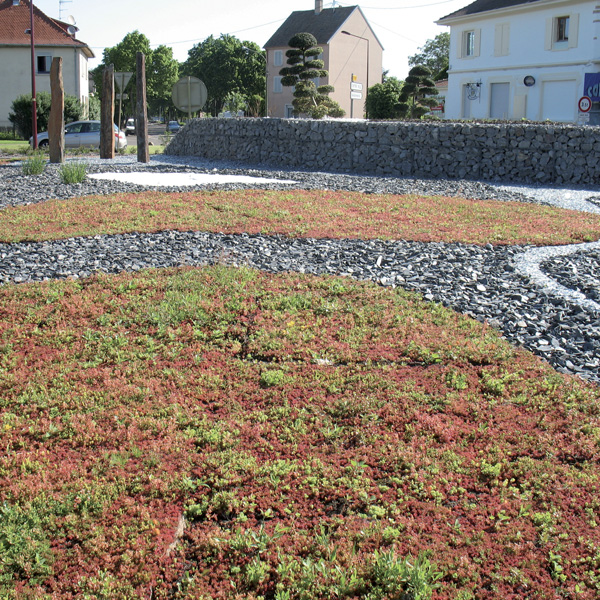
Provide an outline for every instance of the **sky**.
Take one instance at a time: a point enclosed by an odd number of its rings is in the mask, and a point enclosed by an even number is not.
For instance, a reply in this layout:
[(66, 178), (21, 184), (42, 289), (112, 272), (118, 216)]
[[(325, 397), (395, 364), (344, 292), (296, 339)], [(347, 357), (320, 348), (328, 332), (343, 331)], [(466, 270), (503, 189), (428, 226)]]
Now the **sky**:
[[(66, 20), (72, 15), (78, 28), (77, 38), (89, 45), (97, 57), (89, 62), (92, 69), (101, 62), (103, 49), (118, 44), (128, 33), (137, 30), (147, 36), (152, 46), (164, 45), (172, 47), (175, 59), (185, 61), (191, 48), (211, 35), (231, 34), (243, 41), (252, 41), (262, 47), (292, 11), (314, 10), (314, 0), (260, 0), (256, 2), (243, 0), (131, 0), (33, 0), (35, 6), (51, 17)], [(450, 28), (435, 25), (435, 21), (469, 4), (473, 0), (364, 0), (364, 2), (335, 2), (339, 6), (359, 5), (383, 46), (383, 67), (390, 75), (403, 79), (409, 70), (408, 57), (415, 54), (429, 40)], [(324, 0), (324, 8), (332, 8), (332, 0)]]

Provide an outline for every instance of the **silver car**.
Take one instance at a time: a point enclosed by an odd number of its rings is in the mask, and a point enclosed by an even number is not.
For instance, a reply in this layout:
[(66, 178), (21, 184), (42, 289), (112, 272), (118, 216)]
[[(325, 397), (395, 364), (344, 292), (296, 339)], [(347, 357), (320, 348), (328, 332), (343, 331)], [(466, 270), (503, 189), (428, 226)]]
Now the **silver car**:
[[(68, 124), (65, 128), (65, 148), (73, 148), (86, 147), (99, 148), (100, 144), (100, 121), (92, 120), (86, 121), (78, 121)], [(115, 140), (115, 146), (116, 150), (127, 148), (127, 140), (125, 134), (114, 124)], [(48, 132), (38, 133), (38, 146), (42, 148), (49, 145)], [(33, 136), (29, 141), (31, 146), (33, 146)]]

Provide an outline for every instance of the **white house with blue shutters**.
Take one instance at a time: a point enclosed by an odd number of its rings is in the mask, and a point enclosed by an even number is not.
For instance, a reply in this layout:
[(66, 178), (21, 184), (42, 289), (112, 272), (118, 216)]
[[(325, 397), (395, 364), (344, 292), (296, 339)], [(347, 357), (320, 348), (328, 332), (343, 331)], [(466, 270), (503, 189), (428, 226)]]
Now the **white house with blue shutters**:
[(451, 119), (498, 119), (571, 122), (584, 121), (587, 117), (579, 111), (579, 98), (587, 95), (592, 97), (591, 123), (600, 123), (600, 1), (554, 0), (477, 0), (471, 4), (438, 20), (438, 25), (450, 26), (450, 45), (448, 93), (446, 97), (445, 116)]

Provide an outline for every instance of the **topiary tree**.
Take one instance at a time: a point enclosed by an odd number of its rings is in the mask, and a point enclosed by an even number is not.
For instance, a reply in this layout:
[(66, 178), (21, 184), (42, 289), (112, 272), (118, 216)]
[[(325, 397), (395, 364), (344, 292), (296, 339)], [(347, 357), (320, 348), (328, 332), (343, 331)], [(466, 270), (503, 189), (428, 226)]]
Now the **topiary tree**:
[[(13, 102), (11, 106), (11, 112), (8, 117), (11, 123), (15, 125), (23, 139), (27, 140), (33, 135), (32, 126), (32, 98), (31, 94), (24, 94), (17, 97)], [(37, 120), (38, 132), (47, 131), (50, 113), (51, 95), (49, 92), (38, 92), (36, 96)], [(66, 123), (79, 120), (84, 117), (84, 108), (75, 96), (65, 95), (64, 102), (64, 115)]]
[(431, 78), (431, 71), (426, 67), (421, 65), (417, 65), (410, 70), (403, 87), (400, 95), (398, 107), (400, 113), (405, 117), (418, 119), (427, 113), (430, 109), (438, 104), (438, 101), (427, 96), (437, 95), (437, 90), (435, 84)]
[(317, 58), (324, 50), (317, 45), (317, 39), (311, 33), (298, 33), (291, 38), (288, 43), (291, 49), (286, 52), (288, 66), (280, 70), (282, 86), (295, 87), (293, 94), (294, 115), (306, 114), (312, 118), (319, 119), (326, 116), (337, 117), (342, 117), (345, 113), (336, 101), (332, 100), (328, 95), (335, 90), (331, 85), (316, 86), (313, 80), (322, 77), (327, 77), (328, 71), (323, 69), (325, 63)]

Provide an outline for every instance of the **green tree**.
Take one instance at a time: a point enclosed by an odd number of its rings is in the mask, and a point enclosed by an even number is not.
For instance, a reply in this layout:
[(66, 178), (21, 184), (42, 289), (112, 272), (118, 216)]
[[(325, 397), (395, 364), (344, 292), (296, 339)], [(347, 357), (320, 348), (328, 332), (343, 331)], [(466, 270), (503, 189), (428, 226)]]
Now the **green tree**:
[(172, 98), (172, 91), (174, 84), (179, 80), (179, 63), (173, 56), (173, 49), (164, 45), (160, 45), (151, 52), (150, 57), (146, 59), (147, 85), (147, 96), (148, 108), (151, 113), (156, 114), (163, 113), (171, 107), (173, 107)]
[(431, 78), (431, 72), (428, 68), (421, 65), (417, 65), (410, 70), (404, 84), (400, 95), (398, 107), (401, 115), (410, 118), (420, 118), (429, 111), (432, 107), (437, 105), (439, 101), (428, 96), (437, 95), (437, 90), (434, 83)]
[(324, 116), (341, 117), (345, 114), (337, 102), (328, 97), (335, 89), (330, 85), (317, 86), (313, 80), (318, 78), (327, 77), (329, 71), (323, 70), (324, 62), (317, 58), (324, 50), (317, 45), (317, 39), (310, 33), (298, 33), (291, 38), (288, 43), (291, 49), (286, 52), (288, 66), (280, 70), (282, 86), (295, 87), (293, 94), (294, 115), (305, 114), (313, 118), (323, 118)]
[(398, 105), (403, 83), (394, 77), (386, 77), (383, 83), (379, 83), (369, 88), (365, 108), (367, 113), (371, 119), (397, 119), (400, 115)]
[(100, 98), (96, 95), (89, 95), (89, 104), (88, 115), (89, 119), (94, 120), (100, 120), (101, 116), (101, 103)]
[(446, 32), (438, 34), (434, 39), (427, 40), (423, 47), (419, 48), (420, 52), (408, 58), (409, 66), (423, 65), (429, 69), (433, 75), (434, 81), (447, 77), (447, 71), (449, 60), (450, 34)]
[(264, 100), (265, 88), (265, 69), (264, 54), (256, 43), (246, 41), (242, 41), (231, 35), (222, 35), (218, 38), (209, 37), (199, 44), (194, 45), (188, 52), (188, 59), (182, 64), (182, 75), (198, 77), (206, 84), (208, 97), (205, 110), (216, 116), (222, 111), (227, 97), (233, 93), (241, 94), (248, 105), (256, 106), (256, 96)]
[(222, 111), (226, 111), (231, 112), (232, 116), (236, 116), (239, 111), (245, 111), (247, 107), (247, 103), (245, 97), (238, 92), (231, 92), (226, 96)]
[[(163, 110), (172, 105), (171, 98), (171, 91), (179, 76), (179, 64), (173, 57), (172, 49), (165, 46), (159, 46), (155, 50), (151, 49), (149, 39), (137, 30), (126, 35), (120, 43), (113, 47), (106, 48), (103, 53), (102, 63), (91, 72), (99, 96), (101, 98), (103, 71), (111, 63), (116, 71), (134, 72), (131, 80), (127, 87), (127, 92), (129, 99), (123, 108), (122, 121), (125, 114), (134, 115), (136, 103), (136, 87), (137, 53), (141, 52), (145, 55), (146, 71), (147, 102), (150, 110)], [(118, 90), (119, 94), (124, 91)]]
[[(12, 103), (8, 119), (15, 125), (23, 139), (27, 140), (33, 135), (32, 124), (32, 97), (30, 93), (18, 96)], [(49, 92), (38, 92), (36, 95), (36, 112), (38, 132), (47, 131), (50, 113), (51, 95)], [(79, 120), (84, 116), (84, 108), (75, 96), (65, 95), (64, 100), (64, 117), (66, 123)]]

